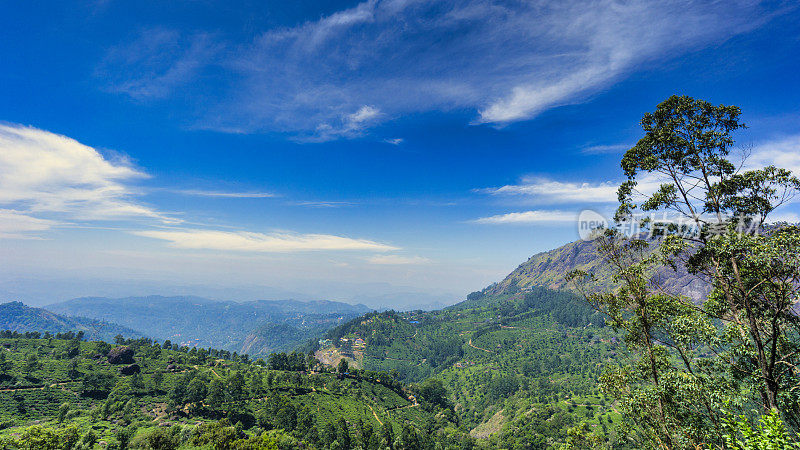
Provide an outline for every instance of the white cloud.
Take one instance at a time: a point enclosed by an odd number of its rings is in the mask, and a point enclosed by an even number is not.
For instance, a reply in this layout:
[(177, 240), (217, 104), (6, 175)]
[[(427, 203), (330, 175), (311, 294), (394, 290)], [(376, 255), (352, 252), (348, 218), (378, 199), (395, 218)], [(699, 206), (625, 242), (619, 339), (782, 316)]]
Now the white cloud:
[[(92, 148), (67, 137), (30, 127), (0, 124), (0, 238), (32, 238), (56, 226), (82, 226), (98, 220), (125, 221), (125, 227), (132, 227), (131, 220), (145, 219), (149, 224), (159, 224), (164, 229), (138, 231), (133, 234), (163, 240), (178, 248), (270, 252), (361, 250), (388, 251), (398, 249), (393, 246), (369, 240), (322, 234), (272, 233), (271, 234), (174, 228), (181, 221), (136, 201), (137, 194), (128, 183), (147, 176), (125, 160), (111, 161)], [(276, 195), (263, 192), (238, 192), (185, 190), (177, 192), (187, 195), (224, 198), (268, 198)], [(304, 202), (306, 206), (341, 206), (351, 204), (344, 202)], [(355, 120), (368, 120), (373, 113), (363, 110)]]
[(271, 198), (278, 197), (278, 194), (267, 192), (235, 192), (217, 191), (195, 190), (180, 190), (175, 192), (185, 195), (205, 197), (232, 198)]
[(343, 137), (350, 138), (360, 136), (365, 129), (377, 122), (379, 118), (383, 115), (378, 109), (371, 106), (363, 105), (356, 112), (344, 115), (335, 122), (327, 122), (319, 124), (314, 135), (306, 136), (300, 138), (297, 140), (308, 142), (322, 142), (332, 140)]
[(791, 170), (796, 176), (800, 176), (800, 135), (795, 135), (762, 143), (756, 146), (745, 162), (745, 169), (752, 169), (761, 168), (769, 165), (773, 165)]
[[(433, 111), (475, 111), (478, 122), (499, 124), (528, 119), (552, 107), (579, 102), (646, 65), (720, 42), (758, 27), (774, 14), (770, 6), (746, 0), (726, 2), (724, 9), (716, 1), (648, 0), (614, 1), (505, 2), (497, 0), (433, 1), (405, 0), (366, 0), (352, 7), (294, 26), (265, 29), (253, 40), (212, 43), (211, 34), (182, 35), (166, 30), (146, 30), (140, 38), (111, 52), (100, 72), (117, 90), (135, 98), (158, 98), (175, 91), (177, 85), (201, 97), (191, 115), (206, 114), (197, 126), (229, 132), (278, 131), (308, 141), (356, 137), (384, 118)], [(231, 76), (226, 80), (202, 76), (203, 66), (222, 65)], [(207, 89), (206, 82), (214, 82), (217, 89)]]
[(576, 222), (578, 214), (574, 212), (555, 210), (533, 210), (530, 211), (510, 213), (485, 217), (473, 220), (472, 222), (480, 224), (527, 224), (550, 223), (565, 223)]
[(790, 212), (786, 211), (784, 212), (780, 212), (774, 213), (769, 216), (768, 221), (773, 223), (778, 222), (784, 222), (796, 224), (800, 223), (800, 214), (794, 212)]
[(381, 113), (378, 109), (371, 106), (367, 106), (363, 106), (356, 112), (347, 116), (347, 123), (352, 127), (358, 127), (365, 123), (373, 120), (379, 117)]
[(183, 249), (276, 253), (308, 251), (335, 251), (358, 250), (383, 251), (397, 250), (399, 248), (369, 240), (349, 238), (340, 236), (320, 234), (273, 233), (269, 234), (250, 232), (232, 232), (212, 230), (190, 229), (175, 230), (146, 230), (133, 232), (135, 235), (168, 241), (170, 246)]
[(112, 161), (104, 157), (96, 150), (67, 137), (30, 127), (0, 124), (0, 207), (12, 208), (27, 215), (52, 215), (73, 220), (106, 220), (126, 218), (143, 218), (156, 219), (165, 223), (176, 221), (163, 214), (134, 200), (134, 193), (126, 183), (146, 176), (124, 160)]
[(11, 238), (22, 239), (35, 238), (35, 233), (48, 230), (54, 226), (58, 225), (58, 222), (44, 219), (36, 218), (18, 211), (5, 209), (0, 209), (0, 238)]
[[(598, 203), (614, 203), (618, 201), (617, 191), (619, 186), (624, 180), (600, 182), (566, 181), (561, 181), (540, 177), (524, 177), (519, 184), (490, 188), (477, 189), (476, 191), (496, 196), (503, 196), (522, 197), (527, 203), (548, 204), (575, 204)], [(644, 195), (650, 195), (657, 190), (664, 179), (655, 174), (643, 173), (639, 178), (636, 193)]]
[(529, 197), (542, 203), (602, 203), (618, 201), (616, 192), (620, 183), (608, 182), (599, 183), (577, 182), (565, 182), (552, 180), (544, 178), (524, 178), (520, 184), (514, 185), (508, 185), (496, 188), (487, 188), (480, 191), (494, 195), (513, 195)]
[(400, 138), (388, 138), (383, 140), (385, 141), (383, 142), (396, 146), (402, 144), (404, 141), (404, 139)]
[(593, 63), (587, 61), (587, 66), (579, 71), (557, 81), (549, 80), (538, 81), (531, 85), (517, 86), (513, 88), (511, 94), (505, 98), (496, 101), (486, 108), (480, 111), (480, 122), (487, 123), (506, 123), (526, 119), (534, 116), (551, 107), (561, 105), (567, 100), (571, 100), (573, 96), (587, 90), (596, 88), (608, 82), (621, 68), (619, 62), (606, 61)]
[(385, 255), (375, 255), (366, 259), (370, 264), (383, 265), (419, 265), (432, 263), (429, 259), (423, 257), (415, 256)]

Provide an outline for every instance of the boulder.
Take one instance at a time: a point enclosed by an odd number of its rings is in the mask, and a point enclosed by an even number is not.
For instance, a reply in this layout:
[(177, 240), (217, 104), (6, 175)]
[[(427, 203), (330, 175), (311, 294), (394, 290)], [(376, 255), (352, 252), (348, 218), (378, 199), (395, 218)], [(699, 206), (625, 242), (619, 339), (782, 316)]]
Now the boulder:
[(123, 375), (132, 375), (140, 372), (141, 370), (140, 366), (137, 364), (132, 364), (120, 368), (120, 373)]
[(109, 363), (114, 364), (131, 364), (135, 362), (134, 357), (134, 351), (130, 347), (124, 346), (116, 347), (109, 351), (107, 358)]

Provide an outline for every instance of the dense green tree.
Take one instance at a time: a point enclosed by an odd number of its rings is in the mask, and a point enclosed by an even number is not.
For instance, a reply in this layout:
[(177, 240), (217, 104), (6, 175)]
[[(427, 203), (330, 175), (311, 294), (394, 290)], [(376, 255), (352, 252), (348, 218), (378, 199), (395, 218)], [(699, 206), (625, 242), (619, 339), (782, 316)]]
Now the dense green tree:
[(230, 375), (226, 381), (227, 395), (231, 400), (235, 400), (243, 398), (245, 393), (245, 382), (243, 374), (239, 371), (235, 371)]
[(383, 439), (389, 447), (392, 447), (395, 439), (394, 434), (393, 428), (389, 422), (385, 422), (381, 428), (381, 435)]
[(67, 416), (70, 410), (71, 406), (69, 403), (62, 403), (59, 407), (57, 415), (57, 420), (59, 423), (63, 423)]
[(41, 364), (36, 354), (32, 353), (26, 357), (25, 362), (23, 369), (28, 376), (31, 376), (37, 371), (41, 368)]
[(198, 377), (194, 377), (186, 388), (186, 395), (185, 399), (187, 402), (196, 403), (202, 402), (206, 397), (207, 393), (206, 382)]
[(78, 430), (76, 426), (72, 425), (58, 430), (39, 426), (32, 426), (27, 428), (15, 439), (3, 443), (5, 448), (13, 448), (23, 450), (68, 450), (73, 448), (80, 438)]
[(729, 417), (726, 421), (728, 432), (725, 436), (725, 442), (728, 449), (735, 450), (800, 450), (800, 442), (788, 432), (777, 411), (773, 409), (770, 413), (761, 417), (758, 424), (753, 427), (747, 417), (742, 415), (737, 418)]
[[(774, 231), (762, 228), (769, 214), (792, 197), (800, 187), (800, 181), (788, 170), (770, 166), (740, 172), (741, 162), (729, 160), (733, 141), (732, 132), (742, 127), (739, 107), (716, 105), (686, 97), (672, 96), (657, 107), (656, 112), (646, 114), (642, 120), (645, 136), (623, 157), (622, 166), (629, 180), (620, 187), (620, 208), (617, 216), (622, 218), (636, 210), (635, 187), (642, 176), (655, 175), (664, 181), (655, 193), (642, 199), (641, 211), (668, 211), (694, 225), (698, 233), (688, 233), (673, 224), (660, 225), (660, 229), (671, 238), (667, 242), (674, 262), (685, 262), (691, 272), (710, 278), (713, 288), (704, 312), (723, 321), (730, 330), (731, 345), (735, 346), (734, 370), (747, 373), (756, 381), (765, 409), (779, 408), (795, 422), (797, 412), (796, 398), (785, 398), (786, 386), (794, 385), (796, 365), (798, 361), (797, 316), (792, 309), (797, 296), (800, 268), (797, 245), (800, 231), (795, 227), (782, 227)], [(752, 371), (741, 366), (751, 357), (754, 363)]]
[(347, 373), (349, 370), (349, 364), (347, 360), (348, 359), (342, 358), (339, 363), (338, 366), (338, 372), (341, 373)]
[[(610, 291), (584, 291), (591, 305), (608, 316), (613, 327), (623, 332), (629, 348), (636, 357), (631, 365), (612, 368), (601, 379), (606, 392), (618, 398), (628, 418), (644, 432), (649, 445), (670, 448), (681, 448), (713, 443), (721, 446), (723, 405), (744, 406), (750, 401), (761, 402), (764, 413), (777, 408), (790, 423), (800, 425), (798, 393), (790, 387), (798, 385), (797, 365), (800, 361), (800, 320), (793, 309), (800, 285), (800, 229), (792, 226), (765, 226), (769, 213), (792, 197), (800, 187), (800, 182), (790, 171), (770, 166), (741, 172), (742, 162), (731, 161), (732, 133), (743, 127), (738, 107), (712, 104), (688, 97), (672, 96), (642, 118), (644, 137), (622, 157), (622, 168), (629, 179), (619, 187), (620, 206), (615, 219), (622, 224), (637, 226), (659, 239), (621, 236), (608, 229), (597, 248), (615, 270), (614, 279), (618, 287)], [(672, 286), (660, 286), (657, 274), (664, 268), (681, 266), (711, 285), (707, 301), (699, 307), (680, 296)], [(661, 183), (654, 193), (642, 196), (636, 189), (641, 180)], [(587, 280), (589, 274), (577, 272), (572, 277)], [(757, 398), (747, 397), (751, 389), (760, 394)]]
[(151, 382), (152, 380), (154, 390), (160, 390), (162, 386), (163, 380), (163, 374), (160, 370), (155, 370), (151, 376)]
[(107, 393), (112, 389), (116, 381), (113, 375), (102, 372), (90, 372), (83, 377), (82, 384), (82, 392), (89, 394), (94, 393)]
[(117, 442), (118, 440), (120, 450), (126, 450), (132, 437), (136, 434), (136, 427), (133, 425), (129, 425), (129, 426), (119, 429), (116, 434)]
[(226, 390), (225, 383), (218, 379), (215, 379), (209, 384), (207, 398), (207, 403), (215, 408), (220, 408), (225, 401), (225, 394)]

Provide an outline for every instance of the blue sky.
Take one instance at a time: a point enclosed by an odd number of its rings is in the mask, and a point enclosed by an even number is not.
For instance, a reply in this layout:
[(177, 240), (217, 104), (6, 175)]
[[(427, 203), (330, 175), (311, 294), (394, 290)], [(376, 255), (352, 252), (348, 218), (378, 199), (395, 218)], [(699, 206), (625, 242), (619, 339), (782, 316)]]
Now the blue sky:
[[(501, 278), (530, 255), (576, 239), (575, 217), (581, 209), (612, 210), (621, 154), (640, 137), (639, 117), (673, 93), (741, 106), (749, 128), (736, 137), (755, 163), (779, 163), (800, 172), (800, 10), (792, 2), (580, 1), (541, 2), (392, 0), (355, 2), (75, 2), (6, 4), (0, 25), (0, 295), (41, 302), (79, 295), (186, 293), (234, 298), (255, 298), (295, 294), (371, 302), (373, 306), (406, 306), (418, 301), (452, 301)], [(795, 204), (778, 212), (783, 218), (798, 218)], [(392, 293), (392, 301), (374, 299)]]

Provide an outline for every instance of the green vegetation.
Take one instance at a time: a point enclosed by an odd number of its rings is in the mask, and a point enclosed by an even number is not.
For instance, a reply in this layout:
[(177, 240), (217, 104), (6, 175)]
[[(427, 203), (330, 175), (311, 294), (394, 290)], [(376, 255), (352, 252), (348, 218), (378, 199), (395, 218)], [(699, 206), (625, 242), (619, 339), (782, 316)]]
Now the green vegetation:
[(221, 350), (180, 347), (176, 349), (168, 342), (159, 344), (147, 339), (126, 340), (119, 336), (116, 344), (81, 341), (82, 333), (47, 334), (0, 332), (0, 435), (4, 448), (92, 448), (105, 445), (115, 448), (298, 448), (349, 448), (359, 445), (366, 450), (386, 447), (411, 448), (405, 442), (461, 443), (470, 439), (457, 432), (440, 405), (423, 408), (415, 402), (409, 390), (387, 373), (353, 370), (338, 374), (324, 368), (311, 356), (300, 354), (272, 354), (268, 363)]
[(605, 326), (603, 317), (588, 306), (581, 297), (572, 293), (536, 287), (510, 296), (473, 295), (471, 299), (442, 311), (398, 313), (392, 311), (368, 314), (329, 331), (326, 337), (341, 348), (346, 343), (364, 339), (365, 347), (354, 346), (354, 357), (367, 369), (394, 373), (402, 380), (413, 383), (423, 405), (452, 406), (452, 420), (460, 425), (462, 431), (481, 438), (479, 444), (486, 447), (539, 448), (567, 443), (569, 430), (583, 423), (588, 429), (604, 431), (603, 442), (612, 442), (619, 433), (615, 431), (621, 420), (608, 399), (600, 393), (596, 383), (603, 365), (624, 349), (617, 344), (615, 334)]
[[(687, 97), (672, 96), (641, 120), (645, 136), (623, 156), (622, 166), (629, 180), (619, 188), (618, 220), (635, 221), (637, 211), (669, 213), (662, 219), (644, 221), (642, 226), (663, 237), (656, 252), (649, 249), (651, 243), (641, 238), (627, 238), (610, 229), (599, 242), (599, 252), (612, 268), (618, 288), (585, 291), (588, 302), (608, 316), (613, 327), (622, 332), (633, 358), (609, 369), (600, 380), (603, 390), (617, 397), (622, 413), (639, 434), (635, 439), (641, 447), (666, 448), (695, 448), (701, 446), (719, 446), (732, 442), (724, 418), (729, 407), (753, 415), (763, 414), (763, 429), (774, 434), (784, 421), (796, 431), (800, 425), (800, 393), (795, 389), (800, 381), (797, 365), (800, 361), (800, 322), (795, 309), (800, 287), (800, 227), (786, 225), (764, 226), (769, 214), (800, 190), (800, 181), (788, 171), (773, 166), (740, 172), (728, 158), (733, 143), (732, 132), (743, 127), (738, 107), (712, 104)], [(670, 294), (651, 274), (663, 267), (682, 267), (706, 280), (711, 290), (706, 301), (699, 306), (680, 296)], [(647, 196), (636, 195), (635, 187), (641, 178), (654, 175), (664, 180), (657, 192)], [(756, 435), (739, 426), (746, 448), (759, 448)], [(572, 277), (591, 281), (591, 275), (577, 270)]]
[(30, 307), (18, 302), (0, 303), (0, 330), (9, 330), (21, 332), (58, 333), (83, 331), (90, 339), (110, 341), (117, 335), (133, 338), (144, 337), (141, 333), (132, 329), (102, 320), (95, 320), (84, 317), (59, 315), (43, 309)]

